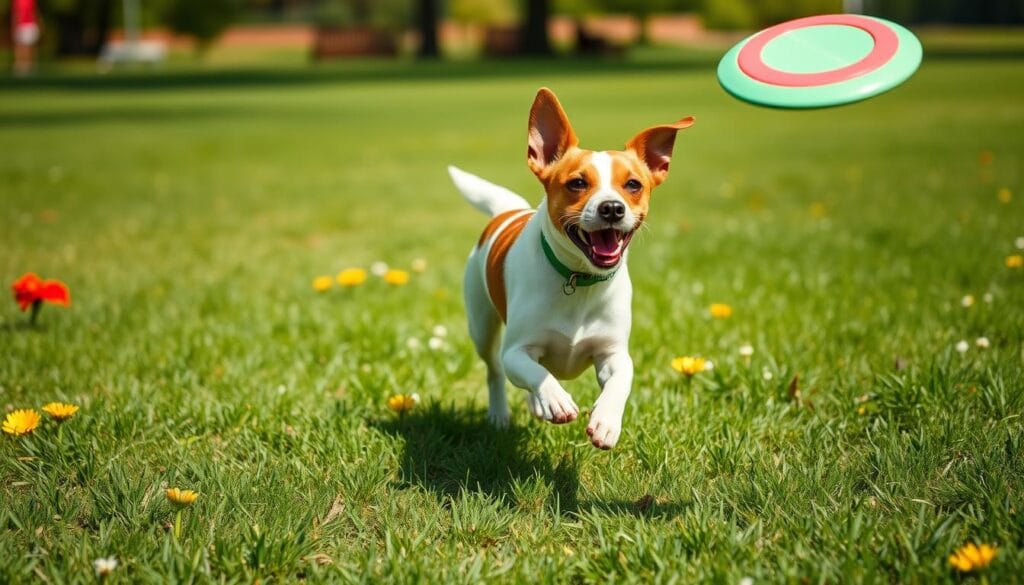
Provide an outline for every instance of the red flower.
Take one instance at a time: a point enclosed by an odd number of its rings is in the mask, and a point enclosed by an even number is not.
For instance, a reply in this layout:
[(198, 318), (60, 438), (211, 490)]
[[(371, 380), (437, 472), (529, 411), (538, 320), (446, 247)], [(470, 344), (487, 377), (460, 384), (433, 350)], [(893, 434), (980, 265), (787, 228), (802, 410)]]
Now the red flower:
[(34, 273), (26, 273), (11, 285), (17, 301), (22, 311), (26, 311), (30, 307), (43, 301), (60, 304), (66, 307), (70, 305), (70, 294), (67, 285), (58, 280), (43, 280)]

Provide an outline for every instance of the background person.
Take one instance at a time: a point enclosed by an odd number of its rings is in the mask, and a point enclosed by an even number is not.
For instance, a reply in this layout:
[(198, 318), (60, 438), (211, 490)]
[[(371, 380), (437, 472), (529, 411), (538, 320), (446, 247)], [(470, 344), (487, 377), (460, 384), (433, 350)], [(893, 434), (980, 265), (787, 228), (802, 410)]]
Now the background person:
[(19, 75), (26, 75), (32, 72), (34, 65), (34, 49), (39, 37), (40, 31), (38, 23), (35, 0), (13, 0), (12, 9), (12, 37), (14, 49), (14, 74)]

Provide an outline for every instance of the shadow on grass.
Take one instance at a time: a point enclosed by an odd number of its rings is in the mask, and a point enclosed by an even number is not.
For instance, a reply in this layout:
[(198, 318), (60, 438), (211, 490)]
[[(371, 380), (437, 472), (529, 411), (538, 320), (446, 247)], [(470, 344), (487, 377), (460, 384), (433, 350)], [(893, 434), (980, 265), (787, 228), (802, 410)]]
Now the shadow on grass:
[(412, 412), (398, 419), (369, 421), (371, 425), (392, 436), (402, 438), (405, 443), (400, 470), (403, 481), (410, 485), (419, 485), (436, 495), (443, 504), (465, 491), (482, 493), (492, 498), (503, 500), (509, 506), (524, 504), (520, 500), (523, 494), (516, 489), (528, 491), (537, 479), (552, 486), (549, 504), (556, 505), (562, 514), (572, 514), (578, 510), (577, 494), (579, 485), (576, 459), (570, 451), (558, 457), (529, 449), (525, 428), (513, 426), (503, 430), (494, 429), (481, 415), (455, 411), (453, 406), (444, 407), (434, 404), (427, 408)]
[(462, 80), (581, 75), (606, 73), (617, 74), (708, 69), (715, 65), (718, 55), (710, 52), (692, 53), (684, 52), (651, 59), (599, 59), (595, 58), (523, 59), (424, 62), (407, 60), (355, 60), (339, 63), (274, 67), (190, 69), (166, 69), (122, 71), (104, 75), (82, 72), (44, 74), (28, 78), (0, 78), (0, 91), (27, 89), (119, 90), (157, 90), (301, 85), (315, 83)]
[(156, 107), (105, 107), (75, 110), (32, 112), (19, 111), (9, 112), (0, 112), (0, 128), (33, 127), (55, 127), (88, 124), (116, 123), (126, 125), (149, 125), (194, 123), (210, 120), (221, 120), (234, 115), (246, 115), (245, 111), (240, 113), (237, 108), (217, 107), (204, 104), (198, 107), (187, 108), (162, 106)]
[(533, 509), (546, 505), (566, 516), (594, 513), (604, 515), (670, 519), (684, 514), (692, 505), (692, 501), (671, 501), (648, 494), (639, 494), (635, 500), (625, 499), (602, 500), (580, 499), (577, 453), (572, 447), (560, 453), (552, 453), (529, 443), (530, 427), (513, 426), (504, 430), (494, 429), (480, 414), (457, 411), (454, 406), (432, 405), (396, 419), (371, 420), (369, 424), (389, 435), (404, 440), (404, 450), (401, 456), (400, 475), (407, 486), (418, 485), (435, 495), (443, 506), (464, 492), (483, 494), (492, 499), (500, 499), (506, 506)]

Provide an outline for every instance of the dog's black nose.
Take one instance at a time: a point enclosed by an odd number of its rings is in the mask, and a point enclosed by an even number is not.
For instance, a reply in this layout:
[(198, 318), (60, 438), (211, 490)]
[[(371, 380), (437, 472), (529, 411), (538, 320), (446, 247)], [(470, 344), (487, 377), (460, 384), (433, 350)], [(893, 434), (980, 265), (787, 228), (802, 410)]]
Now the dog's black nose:
[(625, 214), (625, 206), (622, 202), (616, 201), (605, 201), (600, 204), (598, 208), (598, 213), (601, 218), (609, 222), (615, 222), (622, 219)]

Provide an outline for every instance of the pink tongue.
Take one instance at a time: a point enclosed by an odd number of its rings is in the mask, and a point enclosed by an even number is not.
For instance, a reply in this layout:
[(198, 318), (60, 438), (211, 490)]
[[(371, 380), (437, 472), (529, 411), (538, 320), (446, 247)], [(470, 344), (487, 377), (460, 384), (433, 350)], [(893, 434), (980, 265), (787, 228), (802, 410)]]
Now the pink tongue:
[(598, 255), (605, 256), (610, 256), (616, 254), (619, 250), (619, 239), (617, 231), (613, 229), (604, 229), (606, 230), (595, 231), (590, 233), (590, 240), (593, 251)]

